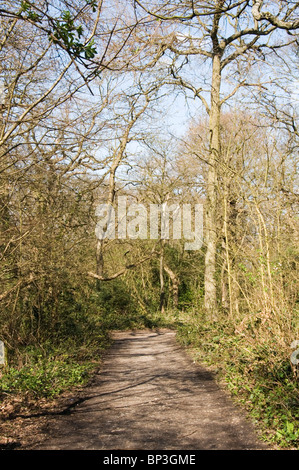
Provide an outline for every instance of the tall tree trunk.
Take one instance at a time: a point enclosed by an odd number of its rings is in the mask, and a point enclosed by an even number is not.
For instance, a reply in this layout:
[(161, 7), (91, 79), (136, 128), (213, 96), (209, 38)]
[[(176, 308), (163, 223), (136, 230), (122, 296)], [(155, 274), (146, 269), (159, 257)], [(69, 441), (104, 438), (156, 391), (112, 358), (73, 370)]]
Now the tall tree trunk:
[(217, 200), (217, 170), (216, 166), (220, 153), (220, 97), (221, 71), (220, 54), (215, 54), (213, 58), (211, 102), (209, 121), (210, 144), (209, 155), (209, 163), (206, 196), (206, 245), (205, 268), (205, 294), (204, 303), (206, 311), (211, 319), (215, 317), (217, 309), (216, 282), (215, 276), (216, 270), (216, 256), (217, 234), (216, 220)]
[[(106, 203), (112, 206), (114, 202), (116, 190), (115, 189), (115, 177), (116, 171), (120, 163), (122, 157), (124, 144), (121, 148), (121, 150), (114, 159), (110, 170), (109, 183), (109, 190), (107, 199)], [(105, 240), (100, 239), (97, 241), (96, 252), (96, 274), (102, 277), (104, 274), (104, 254)], [(100, 282), (98, 279), (97, 284), (98, 289), (100, 286)]]
[(173, 306), (176, 310), (178, 307), (178, 302), (179, 284), (179, 280), (175, 273), (164, 263), (164, 269), (165, 271), (169, 276), (171, 280), (172, 284), (172, 290)]
[(165, 292), (164, 273), (164, 252), (165, 240), (162, 240), (161, 246), (160, 263), (160, 310), (163, 314), (165, 310), (164, 305), (165, 307)]
[(229, 226), (228, 228), (229, 222), (229, 218), (230, 216), (228, 208), (228, 194), (227, 183), (224, 192), (223, 203), (224, 209), (223, 220), (224, 244), (225, 256), (227, 276), (228, 295), (229, 301), (229, 315), (232, 320), (233, 312), (232, 288), (232, 273), (231, 264), (230, 249)]

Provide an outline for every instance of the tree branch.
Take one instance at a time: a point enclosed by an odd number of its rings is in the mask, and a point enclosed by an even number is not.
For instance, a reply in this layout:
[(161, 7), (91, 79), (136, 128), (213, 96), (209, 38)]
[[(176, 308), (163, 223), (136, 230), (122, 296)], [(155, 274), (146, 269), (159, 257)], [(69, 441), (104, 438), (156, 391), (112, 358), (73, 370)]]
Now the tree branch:
[(23, 279), (18, 282), (18, 283), (7, 291), (0, 295), (0, 302), (4, 300), (6, 298), (14, 291), (20, 287), (25, 287), (31, 284), (34, 280), (34, 278), (32, 274), (31, 274), (27, 280), (25, 282)]
[[(292, 21), (285, 21), (278, 18), (278, 16), (275, 16), (269, 12), (262, 12), (260, 11), (264, 2), (261, 0), (254, 0), (253, 3), (252, 10), (252, 14), (255, 20), (257, 21), (266, 20), (274, 26), (275, 26), (280, 29), (284, 29), (290, 31), (290, 30), (294, 30), (299, 28), (299, 19)], [(299, 2), (297, 2), (296, 7), (298, 7), (299, 6)], [(293, 7), (292, 12), (294, 9)]]
[(153, 256), (153, 254), (157, 254), (156, 250), (152, 250), (151, 254), (147, 256), (142, 258), (142, 259), (135, 263), (129, 264), (123, 267), (121, 270), (114, 274), (108, 277), (106, 277), (96, 274), (92, 272), (88, 272), (87, 275), (96, 279), (103, 281), (109, 281), (117, 278), (124, 274), (126, 271), (136, 267), (142, 264)]

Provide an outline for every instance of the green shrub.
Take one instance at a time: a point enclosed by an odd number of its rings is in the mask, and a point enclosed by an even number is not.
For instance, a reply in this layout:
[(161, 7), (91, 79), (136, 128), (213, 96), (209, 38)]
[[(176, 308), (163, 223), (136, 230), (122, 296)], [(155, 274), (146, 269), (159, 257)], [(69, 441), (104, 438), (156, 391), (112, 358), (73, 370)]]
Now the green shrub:
[(0, 383), (0, 395), (15, 394), (21, 394), (25, 393), (36, 398), (45, 397), (51, 398), (55, 397), (65, 390), (69, 389), (70, 387), (84, 384), (88, 377), (88, 373), (94, 365), (89, 363), (81, 364), (74, 362), (61, 359), (50, 360), (40, 359), (37, 363), (24, 366), (20, 369), (14, 368), (7, 369), (2, 375)]

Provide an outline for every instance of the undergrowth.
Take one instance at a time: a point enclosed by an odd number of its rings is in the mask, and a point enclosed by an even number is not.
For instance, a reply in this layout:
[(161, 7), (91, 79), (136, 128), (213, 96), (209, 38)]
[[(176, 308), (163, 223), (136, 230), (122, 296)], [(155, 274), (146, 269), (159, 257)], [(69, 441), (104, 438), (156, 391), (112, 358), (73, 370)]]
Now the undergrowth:
[(298, 379), (295, 375), (290, 360), (291, 351), (289, 347), (273, 335), (260, 331), (259, 338), (251, 331), (238, 332), (238, 328), (225, 317), (215, 322), (208, 321), (198, 315), (185, 314), (183, 321), (179, 323), (177, 336), (180, 343), (190, 349), (194, 360), (206, 365), (215, 373), (218, 380), (229, 390), (236, 401), (245, 408), (261, 430), (264, 439), (273, 445), (277, 445), (281, 448), (299, 448), (299, 396)]

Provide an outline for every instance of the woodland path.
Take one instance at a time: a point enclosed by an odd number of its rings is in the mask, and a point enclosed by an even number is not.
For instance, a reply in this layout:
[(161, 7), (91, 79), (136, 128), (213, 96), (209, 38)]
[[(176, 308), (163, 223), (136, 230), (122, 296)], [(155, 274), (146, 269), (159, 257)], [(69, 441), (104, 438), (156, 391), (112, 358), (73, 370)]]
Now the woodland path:
[(48, 417), (42, 433), (44, 440), (29, 448), (43, 450), (171, 450), (175, 449), (194, 450), (238, 450), (265, 449), (263, 442), (259, 440), (253, 427), (240, 409), (236, 407), (228, 395), (219, 388), (210, 372), (195, 364), (175, 339), (175, 331), (163, 330), (153, 331), (137, 331), (119, 332), (115, 334), (115, 342), (105, 357), (101, 369), (92, 382), (85, 390), (84, 395), (72, 404), (66, 412)]

